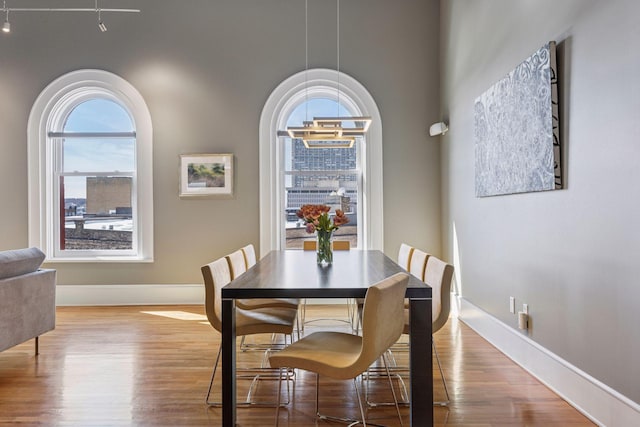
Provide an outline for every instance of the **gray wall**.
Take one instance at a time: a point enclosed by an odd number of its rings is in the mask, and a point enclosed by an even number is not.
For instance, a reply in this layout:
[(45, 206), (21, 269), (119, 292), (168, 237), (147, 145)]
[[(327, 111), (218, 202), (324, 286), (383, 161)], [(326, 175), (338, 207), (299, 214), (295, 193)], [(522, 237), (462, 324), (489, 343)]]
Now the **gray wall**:
[[(640, 161), (640, 56), (639, 3), (635, 0), (547, 0), (527, 1), (499, 0), (446, 0), (441, 2), (442, 80), (442, 113), (450, 118), (450, 132), (442, 141), (443, 195), (443, 245), (448, 258), (459, 257), (458, 283), (462, 296), (510, 326), (517, 327), (517, 317), (509, 313), (509, 296), (515, 296), (518, 304), (528, 303), (532, 321), (529, 336), (536, 342), (636, 402), (640, 402), (640, 330), (638, 321), (640, 236)], [(561, 121), (566, 190), (484, 198), (474, 197), (474, 136), (473, 107), (474, 99), (550, 39), (559, 42)]]
[[(154, 157), (155, 263), (149, 264), (56, 264), (59, 284), (85, 284), (200, 283), (200, 265), (252, 241), (259, 253), (258, 130), (260, 113), (269, 94), (282, 80), (304, 69), (304, 0), (208, 0), (172, 1), (142, 0), (110, 2), (108, 7), (140, 7), (142, 14), (103, 15), (109, 32), (99, 33), (94, 15), (17, 13), (11, 15), (12, 34), (0, 37), (0, 178), (0, 250), (27, 246), (27, 119), (35, 98), (52, 81), (65, 73), (82, 68), (104, 69), (124, 77), (140, 91), (149, 106), (154, 126)], [(359, 80), (373, 95), (382, 114), (384, 143), (385, 250), (394, 257), (402, 240), (436, 253), (440, 251), (440, 215), (439, 146), (425, 134), (429, 122), (438, 121), (438, 91), (439, 1), (346, 0), (341, 2), (341, 70)], [(178, 156), (182, 153), (228, 153), (236, 154), (235, 198), (228, 200), (181, 200), (178, 196)], [(335, 2), (309, 0), (309, 67), (336, 68)]]

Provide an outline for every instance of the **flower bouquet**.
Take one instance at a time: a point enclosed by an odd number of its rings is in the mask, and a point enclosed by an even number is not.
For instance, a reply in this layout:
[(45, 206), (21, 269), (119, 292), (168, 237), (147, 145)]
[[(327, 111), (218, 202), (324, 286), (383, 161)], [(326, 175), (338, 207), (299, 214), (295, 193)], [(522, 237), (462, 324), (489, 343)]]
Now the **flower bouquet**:
[(336, 209), (334, 217), (329, 216), (330, 207), (326, 205), (312, 205), (308, 204), (301, 207), (297, 212), (297, 216), (306, 223), (306, 232), (311, 234), (317, 231), (317, 261), (319, 265), (331, 265), (333, 257), (331, 242), (332, 232), (340, 227), (350, 221), (341, 209)]

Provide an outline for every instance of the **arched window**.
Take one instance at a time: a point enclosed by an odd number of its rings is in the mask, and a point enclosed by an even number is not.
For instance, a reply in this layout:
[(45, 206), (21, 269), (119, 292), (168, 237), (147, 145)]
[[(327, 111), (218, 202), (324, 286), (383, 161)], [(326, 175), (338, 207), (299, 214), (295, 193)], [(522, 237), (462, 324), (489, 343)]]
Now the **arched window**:
[[(304, 229), (297, 228), (295, 211), (300, 205), (308, 203), (325, 203), (347, 207), (352, 225), (341, 230), (348, 235), (339, 238), (352, 241), (352, 246), (368, 249), (383, 249), (382, 204), (382, 136), (379, 111), (373, 99), (363, 86), (354, 79), (344, 74), (340, 75), (339, 91), (336, 70), (314, 69), (296, 74), (283, 82), (273, 91), (263, 109), (260, 126), (260, 214), (261, 254), (273, 249), (295, 248), (301, 246), (299, 238)], [(343, 117), (350, 116), (372, 116), (373, 122), (365, 138), (359, 138), (353, 148), (305, 148), (302, 142), (278, 135), (277, 130), (283, 130), (289, 125), (301, 125), (303, 120), (336, 115)]]
[(31, 245), (44, 248), (49, 261), (151, 261), (153, 257), (152, 160), (151, 121), (147, 107), (139, 93), (128, 83), (116, 75), (98, 70), (80, 70), (63, 76), (50, 84), (40, 95), (33, 106), (29, 121), (29, 140), (30, 206), (29, 237)]

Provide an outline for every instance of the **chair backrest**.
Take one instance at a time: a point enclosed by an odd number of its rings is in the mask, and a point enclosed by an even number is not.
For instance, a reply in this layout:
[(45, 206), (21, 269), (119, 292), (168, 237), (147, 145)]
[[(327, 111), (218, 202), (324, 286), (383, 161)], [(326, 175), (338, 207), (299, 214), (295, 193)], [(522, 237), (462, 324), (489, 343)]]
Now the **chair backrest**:
[(303, 250), (307, 251), (311, 251), (316, 250), (317, 244), (316, 240), (307, 240), (303, 241)]
[(228, 284), (231, 280), (229, 265), (225, 256), (200, 268), (203, 276), (205, 288), (205, 311), (210, 324), (220, 333), (222, 330), (221, 304), (221, 288)]
[(245, 265), (247, 270), (256, 264), (256, 256), (254, 247), (252, 244), (248, 244), (248, 245), (240, 249), (243, 253), (245, 261)]
[(243, 251), (240, 249), (226, 256), (227, 260), (228, 260), (229, 266), (231, 273), (231, 279), (233, 280), (238, 277), (242, 274), (247, 270), (245, 259)]
[(411, 256), (409, 272), (415, 276), (422, 281), (424, 281), (426, 265), (430, 254), (427, 253), (419, 249), (414, 248)]
[(333, 250), (339, 251), (340, 250), (350, 250), (350, 241), (340, 240), (335, 240), (333, 241), (332, 242), (332, 246)]
[(410, 270), (410, 264), (411, 258), (414, 248), (404, 243), (402, 243), (399, 250), (398, 255), (398, 264), (403, 268), (408, 271)]
[(430, 256), (427, 261), (424, 280), (428, 285), (432, 287), (432, 332), (434, 333), (444, 326), (448, 319), (450, 311), (450, 295), (452, 278), (454, 269), (452, 265), (448, 264), (436, 257)]
[(396, 342), (403, 332), (404, 324), (404, 301), (409, 275), (405, 273), (397, 273), (371, 286), (367, 291), (364, 304), (362, 318), (362, 350), (358, 360), (354, 365), (354, 369), (364, 371), (392, 345)]

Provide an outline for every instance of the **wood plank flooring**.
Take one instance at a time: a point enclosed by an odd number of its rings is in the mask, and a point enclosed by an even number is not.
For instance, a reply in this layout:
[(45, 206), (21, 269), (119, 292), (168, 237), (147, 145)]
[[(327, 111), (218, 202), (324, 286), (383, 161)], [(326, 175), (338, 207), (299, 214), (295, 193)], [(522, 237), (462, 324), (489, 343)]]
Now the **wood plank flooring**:
[[(34, 426), (220, 426), (220, 409), (207, 407), (204, 401), (220, 336), (207, 323), (202, 306), (129, 306), (125, 307), (58, 307), (56, 329), (40, 338), (40, 356), (34, 356), (34, 342), (30, 341), (0, 353), (0, 424), (17, 424)], [(440, 426), (582, 426), (594, 424), (456, 319), (452, 319), (435, 337), (451, 396), (449, 407), (435, 407), (435, 423)], [(280, 426), (330, 426), (339, 424), (314, 420), (314, 374), (298, 373), (292, 405), (280, 411)], [(352, 382), (321, 380), (321, 408), (323, 412), (357, 417), (357, 407)], [(238, 423), (242, 426), (273, 426), (275, 409), (253, 407), (238, 410)], [(394, 408), (377, 406), (366, 411), (369, 421), (392, 426), (399, 425)], [(307, 316), (335, 317), (347, 312), (343, 306), (309, 306)], [(276, 381), (262, 381), (254, 391), (255, 399), (272, 399), (277, 386)], [(262, 355), (255, 352), (237, 353), (240, 366), (258, 366)], [(372, 387), (375, 399), (387, 399), (390, 394), (384, 382), (374, 381)], [(434, 366), (436, 400), (444, 397), (438, 372)], [(308, 332), (323, 327), (340, 327), (321, 323), (306, 327)], [(246, 393), (250, 381), (238, 381), (242, 393)], [(405, 425), (409, 425), (407, 408), (402, 408)], [(218, 378), (213, 387), (219, 397), (220, 382)]]

